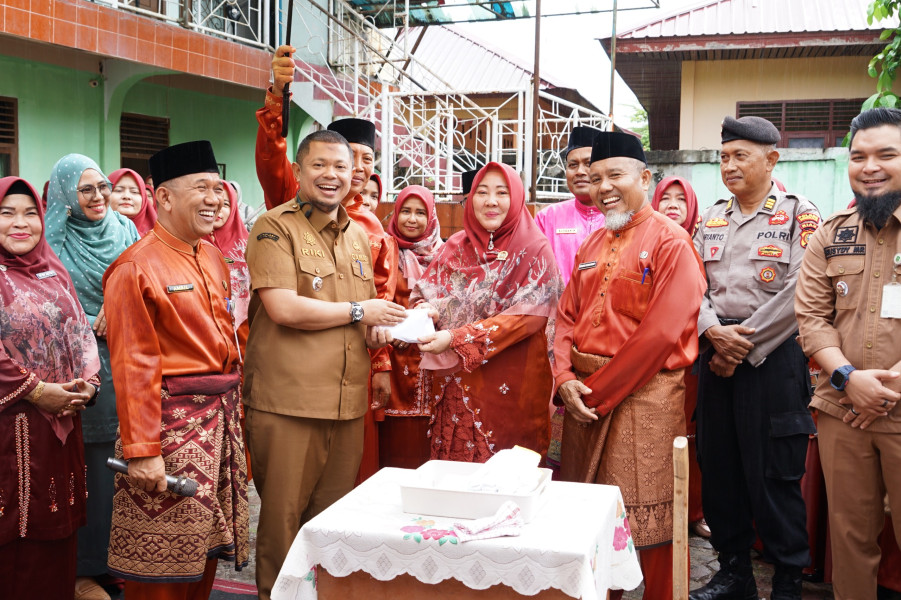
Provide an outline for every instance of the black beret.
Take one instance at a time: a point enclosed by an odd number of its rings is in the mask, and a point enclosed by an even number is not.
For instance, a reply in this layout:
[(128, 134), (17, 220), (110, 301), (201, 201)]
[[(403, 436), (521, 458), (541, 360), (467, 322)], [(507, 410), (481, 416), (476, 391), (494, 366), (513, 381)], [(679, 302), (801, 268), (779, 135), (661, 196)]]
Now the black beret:
[(737, 140), (745, 140), (762, 144), (778, 144), (781, 140), (781, 136), (777, 128), (769, 121), (763, 118), (755, 116), (747, 116), (736, 120), (730, 116), (726, 116), (722, 122), (721, 143)]
[(375, 144), (376, 132), (374, 123), (366, 120), (354, 118), (346, 118), (332, 122), (326, 129), (340, 134), (350, 143), (364, 144), (375, 151)]
[(463, 194), (468, 196), (471, 191), (472, 186), (474, 179), (476, 175), (480, 169), (476, 169), (474, 170), (466, 171), (461, 174), (461, 182)]
[(155, 187), (167, 181), (186, 175), (200, 173), (218, 173), (219, 171), (210, 141), (204, 140), (182, 143), (168, 147), (151, 156), (149, 160), (149, 168)]
[(565, 161), (569, 153), (573, 150), (585, 147), (592, 147), (594, 140), (601, 131), (595, 128), (586, 126), (574, 126), (571, 132), (567, 146), (561, 154), (562, 159)]
[(591, 163), (614, 157), (626, 157), (633, 158), (647, 164), (646, 158), (639, 138), (631, 134), (619, 132), (599, 132), (596, 137), (592, 146)]

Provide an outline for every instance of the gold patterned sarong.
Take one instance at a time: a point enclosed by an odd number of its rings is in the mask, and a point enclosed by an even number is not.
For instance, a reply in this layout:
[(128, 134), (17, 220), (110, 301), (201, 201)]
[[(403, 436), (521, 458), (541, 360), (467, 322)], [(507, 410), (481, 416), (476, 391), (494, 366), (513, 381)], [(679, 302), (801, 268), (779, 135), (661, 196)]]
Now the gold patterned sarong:
[[(181, 497), (167, 491), (157, 494), (149, 494), (132, 485), (126, 475), (116, 474), (108, 564), (110, 573), (126, 579), (156, 583), (176, 583), (198, 581), (202, 578), (207, 560), (216, 557), (234, 561), (238, 570), (247, 564), (249, 553), (248, 534), (249, 514), (248, 507), (245, 450), (238, 417), (239, 374), (168, 377), (163, 379), (161, 447), (167, 474), (186, 476), (199, 482), (195, 497)], [(121, 437), (116, 444), (116, 456), (122, 458)]]
[[(562, 447), (561, 478), (566, 481), (615, 485), (620, 488), (625, 504), (632, 536), (638, 549), (671, 542), (673, 533), (673, 480), (672, 447), (674, 436), (685, 435), (684, 400), (684, 369), (657, 372), (647, 384), (632, 393), (609, 414), (587, 425), (575, 420), (568, 411), (565, 416)], [(609, 362), (611, 358), (581, 353), (573, 347), (571, 354), (573, 369), (581, 381)]]

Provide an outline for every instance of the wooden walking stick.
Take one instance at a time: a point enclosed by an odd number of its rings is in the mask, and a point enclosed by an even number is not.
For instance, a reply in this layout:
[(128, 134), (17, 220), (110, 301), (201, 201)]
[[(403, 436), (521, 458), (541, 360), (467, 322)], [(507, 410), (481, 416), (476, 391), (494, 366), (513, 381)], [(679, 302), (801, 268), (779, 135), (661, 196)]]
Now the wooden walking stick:
[(673, 446), (674, 487), (673, 508), (673, 600), (687, 600), (689, 596), (688, 543), (688, 497), (689, 475), (688, 442), (687, 437), (679, 436), (674, 439)]

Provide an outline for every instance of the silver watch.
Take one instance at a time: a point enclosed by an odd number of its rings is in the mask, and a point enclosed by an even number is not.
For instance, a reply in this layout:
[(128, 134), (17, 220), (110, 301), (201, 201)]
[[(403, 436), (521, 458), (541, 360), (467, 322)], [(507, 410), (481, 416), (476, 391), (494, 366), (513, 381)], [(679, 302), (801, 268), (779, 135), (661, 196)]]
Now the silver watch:
[(350, 302), (351, 306), (350, 314), (351, 316), (351, 324), (355, 324), (359, 322), (363, 319), (364, 313), (363, 307), (359, 303), (355, 302)]

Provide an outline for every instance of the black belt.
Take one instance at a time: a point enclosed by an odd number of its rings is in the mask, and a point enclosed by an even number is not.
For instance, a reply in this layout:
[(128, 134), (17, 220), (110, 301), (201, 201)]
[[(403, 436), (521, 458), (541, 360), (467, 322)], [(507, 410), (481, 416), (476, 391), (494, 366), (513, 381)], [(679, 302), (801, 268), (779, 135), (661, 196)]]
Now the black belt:
[(720, 318), (718, 316), (719, 323), (724, 326), (731, 325), (738, 325), (743, 323), (744, 319)]

